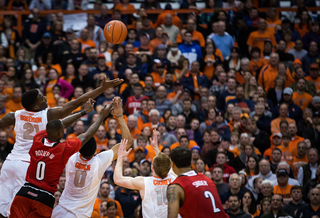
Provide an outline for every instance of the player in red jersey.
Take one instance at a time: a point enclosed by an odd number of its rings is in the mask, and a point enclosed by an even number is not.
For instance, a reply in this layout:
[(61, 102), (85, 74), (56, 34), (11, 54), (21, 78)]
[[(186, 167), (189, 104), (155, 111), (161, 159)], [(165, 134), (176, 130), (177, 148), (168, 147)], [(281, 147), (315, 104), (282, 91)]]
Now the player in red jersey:
[(191, 218), (208, 217), (223, 218), (227, 218), (229, 217), (224, 210), (214, 183), (211, 179), (200, 173), (196, 173), (191, 167), (191, 152), (189, 149), (182, 147), (177, 147), (171, 152), (172, 170), (179, 176), (167, 187), (168, 211), (168, 218), (176, 218), (180, 214), (182, 218), (186, 217)]
[[(10, 211), (10, 217), (15, 218), (30, 217), (28, 218), (51, 217), (52, 212), (55, 200), (54, 196), (54, 192), (56, 192), (59, 179), (68, 160), (74, 153), (78, 152), (89, 139), (93, 137), (99, 126), (103, 124), (105, 118), (108, 116), (112, 109), (112, 105), (105, 107), (101, 110), (98, 120), (88, 129), (86, 133), (79, 135), (76, 139), (68, 140), (64, 142), (60, 142), (64, 135), (64, 128), (70, 125), (86, 113), (77, 113), (69, 116), (62, 120), (53, 120), (48, 122), (46, 129), (37, 133), (34, 137), (33, 144), (29, 152), (31, 159), (26, 178), (27, 182), (23, 185), (14, 198)], [(90, 103), (94, 102), (90, 98)]]
[(124, 108), (126, 111), (127, 109), (130, 115), (133, 114), (141, 109), (141, 104), (142, 100), (146, 99), (150, 100), (148, 99), (150, 98), (142, 94), (143, 92), (143, 88), (141, 84), (140, 83), (134, 84), (133, 87), (134, 95), (129, 97), (128, 98)]

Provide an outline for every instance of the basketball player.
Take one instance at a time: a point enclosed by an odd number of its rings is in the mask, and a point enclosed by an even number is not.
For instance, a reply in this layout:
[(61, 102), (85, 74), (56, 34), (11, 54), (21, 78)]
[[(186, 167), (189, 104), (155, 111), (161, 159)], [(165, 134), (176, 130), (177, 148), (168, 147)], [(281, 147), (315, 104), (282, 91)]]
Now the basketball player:
[(176, 218), (179, 212), (182, 218), (186, 217), (191, 218), (205, 217), (226, 218), (228, 217), (224, 210), (214, 183), (208, 177), (191, 169), (191, 152), (188, 148), (178, 147), (171, 152), (172, 169), (178, 176), (175, 181), (169, 185), (167, 190), (168, 208), (168, 218)]
[(58, 190), (57, 185), (69, 158), (75, 153), (79, 151), (94, 135), (99, 127), (112, 110), (112, 105), (109, 105), (109, 107), (105, 107), (101, 110), (99, 118), (94, 124), (90, 126), (88, 130), (74, 139), (68, 140), (62, 143), (60, 141), (64, 135), (64, 129), (81, 117), (81, 113), (73, 114), (62, 120), (53, 120), (48, 122), (45, 130), (38, 132), (34, 137), (33, 144), (29, 152), (30, 156), (30, 164), (27, 171), (26, 182), (20, 189), (13, 200), (10, 210), (10, 218), (19, 218), (28, 217), (47, 218), (51, 217), (52, 212), (55, 200), (54, 193)]
[[(66, 185), (61, 197), (60, 197), (58, 206), (55, 207), (52, 214), (52, 218), (58, 218), (62, 217), (67, 218), (78, 218), (91, 217), (93, 208), (103, 174), (110, 165), (112, 161), (116, 159), (120, 143), (114, 146), (109, 151), (105, 151), (93, 156), (96, 150), (96, 142), (93, 137), (80, 151), (71, 156), (66, 166)], [(130, 132), (123, 117), (122, 100), (118, 97), (113, 98), (113, 109), (112, 114), (117, 117), (120, 127), (122, 139), (128, 139), (127, 149), (132, 145), (132, 141)]]
[[(33, 139), (36, 133), (45, 129), (47, 122), (56, 119), (61, 119), (71, 114), (73, 110), (74, 110), (81, 106), (90, 98), (94, 99), (106, 90), (112, 87), (119, 85), (123, 80), (119, 80), (119, 79), (108, 81), (104, 78), (100, 87), (83, 95), (76, 99), (67, 103), (61, 107), (56, 107), (49, 109), (46, 98), (40, 91), (36, 89), (30, 90), (23, 94), (21, 101), (22, 104), (25, 109), (10, 113), (4, 116), (0, 121), (0, 129), (4, 128), (11, 125), (15, 125), (16, 141), (13, 149), (2, 166), (0, 180), (0, 217), (9, 217), (10, 205), (16, 193), (25, 182), (26, 173), (30, 162), (30, 157), (28, 153), (32, 145)], [(86, 113), (82, 111), (83, 114)]]
[(151, 167), (154, 176), (146, 177), (135, 177), (135, 178), (123, 176), (123, 159), (128, 156), (131, 150), (126, 151), (127, 140), (122, 140), (118, 152), (118, 157), (116, 165), (114, 172), (114, 182), (118, 185), (124, 187), (128, 189), (134, 189), (139, 190), (142, 200), (142, 216), (145, 218), (165, 218), (167, 215), (167, 202), (166, 193), (167, 187), (176, 177), (168, 173), (171, 167), (171, 163), (170, 158), (159, 150), (157, 141), (156, 130), (153, 130), (153, 140), (150, 139), (151, 144), (156, 154), (155, 158), (153, 160)]

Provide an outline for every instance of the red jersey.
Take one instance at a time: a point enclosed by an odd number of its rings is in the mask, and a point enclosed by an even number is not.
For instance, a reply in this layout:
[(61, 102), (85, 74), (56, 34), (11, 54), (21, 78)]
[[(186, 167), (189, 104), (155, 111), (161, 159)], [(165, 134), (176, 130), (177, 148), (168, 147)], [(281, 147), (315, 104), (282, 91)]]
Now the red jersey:
[(141, 109), (141, 104), (142, 100), (147, 99), (149, 100), (149, 97), (143, 95), (141, 98), (137, 99), (133, 96), (128, 97), (125, 107), (125, 110), (129, 110), (128, 111), (130, 115), (133, 114)]
[(177, 177), (170, 185), (174, 184), (178, 184), (183, 188), (185, 196), (183, 205), (180, 207), (179, 212), (182, 218), (184, 217), (193, 218), (205, 217), (226, 218), (230, 217), (224, 211), (221, 201), (215, 185), (212, 180), (200, 173), (196, 173), (196, 172), (192, 170)]
[(77, 138), (71, 140), (67, 140), (63, 143), (55, 142), (50, 142), (47, 138), (47, 134), (46, 130), (44, 130), (39, 132), (35, 135), (33, 140), (33, 144), (29, 152), (30, 156), (30, 164), (27, 171), (26, 180), (30, 183), (38, 187), (51, 193), (55, 193), (57, 191), (57, 187), (58, 183), (66, 164), (68, 160), (72, 155), (80, 150), (81, 145), (81, 141)]

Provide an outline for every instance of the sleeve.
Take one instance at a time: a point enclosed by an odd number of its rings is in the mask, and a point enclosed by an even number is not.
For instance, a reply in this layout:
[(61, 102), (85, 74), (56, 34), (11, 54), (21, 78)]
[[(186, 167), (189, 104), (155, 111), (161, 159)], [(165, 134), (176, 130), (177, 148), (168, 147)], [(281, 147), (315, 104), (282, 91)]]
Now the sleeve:
[(118, 201), (115, 201), (115, 202), (117, 205), (117, 214), (116, 215), (120, 217), (123, 217), (124, 216), (123, 213), (121, 205)]
[(63, 155), (63, 163), (65, 164), (67, 163), (69, 158), (75, 153), (79, 151), (81, 147), (81, 142), (78, 138), (74, 138), (76, 139), (67, 140), (64, 142), (65, 146), (65, 149)]
[(297, 179), (300, 185), (303, 186), (303, 169), (304, 168), (300, 167), (298, 172)]
[(252, 37), (253, 33), (251, 33), (248, 38), (247, 41), (247, 45), (252, 46), (253, 46), (253, 35)]
[(96, 155), (96, 159), (97, 157), (99, 161), (99, 178), (101, 178), (103, 174), (110, 165), (113, 159), (114, 155), (113, 150), (107, 150), (109, 151), (104, 151)]

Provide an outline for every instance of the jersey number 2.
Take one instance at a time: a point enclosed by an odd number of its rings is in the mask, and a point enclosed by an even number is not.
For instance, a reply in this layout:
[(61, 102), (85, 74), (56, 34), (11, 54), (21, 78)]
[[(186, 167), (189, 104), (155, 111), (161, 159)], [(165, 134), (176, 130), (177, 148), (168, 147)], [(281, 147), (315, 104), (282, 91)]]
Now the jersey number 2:
[(26, 130), (23, 135), (23, 139), (29, 140), (33, 140), (33, 136), (31, 135), (30, 134), (34, 132), (34, 129), (37, 134), (39, 131), (39, 125), (36, 124), (34, 125), (30, 123), (26, 123), (23, 125), (23, 129), (27, 129)]
[(211, 201), (213, 208), (213, 213), (217, 213), (222, 211), (220, 209), (216, 207), (215, 200), (211, 192), (207, 191), (205, 191), (204, 194), (206, 198), (210, 198), (211, 200)]
[(155, 188), (155, 190), (157, 194), (157, 202), (159, 206), (163, 204), (163, 203), (167, 205), (168, 203), (166, 195), (167, 189), (167, 187), (157, 187), (159, 188)]

